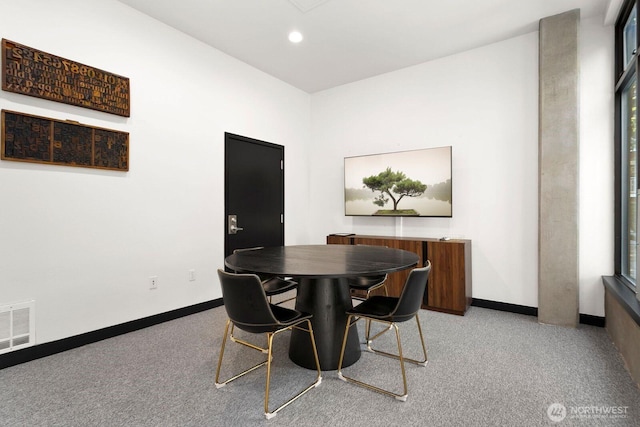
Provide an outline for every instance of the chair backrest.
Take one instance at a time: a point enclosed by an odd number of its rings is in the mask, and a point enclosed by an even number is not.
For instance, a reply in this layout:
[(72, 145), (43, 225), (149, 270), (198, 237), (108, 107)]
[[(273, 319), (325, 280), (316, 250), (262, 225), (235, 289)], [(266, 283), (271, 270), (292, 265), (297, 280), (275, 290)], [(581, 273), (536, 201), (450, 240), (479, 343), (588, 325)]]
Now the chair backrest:
[[(255, 247), (243, 248), (238, 248), (233, 250), (233, 254), (235, 254), (241, 252), (263, 249), (265, 247), (259, 246)], [(260, 274), (258, 276), (262, 282), (274, 277), (270, 275)]]
[(258, 247), (242, 248), (234, 249), (233, 252), (234, 254), (240, 252), (246, 251), (255, 250), (263, 249), (263, 247), (259, 246)]
[(275, 326), (279, 324), (272, 312), (263, 287), (258, 276), (254, 274), (238, 274), (228, 273), (218, 268), (218, 274), (221, 285), (224, 305), (229, 318), (238, 328), (255, 333), (267, 332), (276, 329)]
[(394, 321), (400, 322), (411, 319), (417, 313), (421, 306), (424, 294), (431, 268), (431, 264), (428, 260), (426, 266), (419, 268), (414, 268), (410, 273), (406, 281), (405, 285), (394, 310), (391, 315)]
[[(352, 278), (353, 282), (356, 286), (366, 287), (370, 286), (374, 286), (383, 282), (387, 280), (388, 276), (387, 274), (382, 274), (374, 276), (359, 276)], [(388, 246), (378, 245), (374, 245), (359, 243), (355, 245), (357, 246), (380, 247), (384, 248), (388, 248)]]

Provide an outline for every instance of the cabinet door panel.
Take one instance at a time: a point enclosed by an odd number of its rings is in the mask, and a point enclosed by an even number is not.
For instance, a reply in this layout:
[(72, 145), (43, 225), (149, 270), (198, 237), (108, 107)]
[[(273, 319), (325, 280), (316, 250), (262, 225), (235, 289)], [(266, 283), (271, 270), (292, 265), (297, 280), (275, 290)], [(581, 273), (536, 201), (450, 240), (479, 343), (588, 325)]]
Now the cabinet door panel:
[(427, 304), (429, 308), (439, 309), (456, 312), (464, 313), (467, 304), (464, 284), (466, 283), (465, 272), (465, 244), (456, 242), (444, 242), (436, 241), (427, 243), (427, 258), (431, 261), (432, 265), (427, 292)]
[[(343, 236), (327, 236), (327, 244), (358, 244), (380, 246), (386, 246), (392, 248), (407, 250), (418, 254), (422, 266), (428, 258), (432, 264), (429, 281), (423, 299), (423, 308), (460, 315), (464, 315), (471, 302), (472, 297), (471, 276), (471, 240), (459, 239), (448, 241), (442, 241), (431, 238), (423, 238), (352, 235), (347, 237)], [(389, 274), (387, 288), (390, 296), (400, 296), (411, 269)], [(376, 290), (373, 294), (383, 294), (382, 290)]]
[(328, 235), (326, 239), (327, 240), (327, 244), (340, 244), (347, 245), (352, 244), (352, 237), (350, 236), (346, 236)]
[[(406, 250), (418, 254), (421, 264), (424, 260), (423, 249), (423, 241), (401, 240), (393, 238), (382, 238), (360, 237), (356, 236), (354, 239), (354, 244), (370, 245), (377, 246), (385, 246), (390, 248)], [(389, 296), (400, 296), (405, 283), (411, 269), (407, 269), (399, 272), (389, 273), (387, 281), (387, 289)], [(378, 289), (371, 294), (384, 295), (383, 289)]]

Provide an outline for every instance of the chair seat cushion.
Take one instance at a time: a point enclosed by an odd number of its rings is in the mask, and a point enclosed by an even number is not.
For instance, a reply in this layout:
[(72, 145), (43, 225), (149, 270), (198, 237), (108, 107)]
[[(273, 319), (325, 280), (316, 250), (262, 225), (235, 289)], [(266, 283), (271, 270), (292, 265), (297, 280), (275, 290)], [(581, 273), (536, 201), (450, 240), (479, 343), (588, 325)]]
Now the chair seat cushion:
[(275, 295), (286, 292), (293, 289), (297, 288), (297, 283), (293, 281), (284, 279), (279, 277), (273, 277), (261, 282), (265, 290), (266, 296)]
[(350, 288), (355, 289), (366, 290), (380, 286), (383, 284), (386, 278), (386, 275), (380, 275), (376, 276), (364, 276), (352, 277), (348, 278), (348, 284)]
[(283, 307), (278, 305), (270, 304), (269, 305), (274, 316), (278, 323), (245, 323), (237, 321), (232, 321), (236, 326), (241, 329), (251, 333), (262, 333), (273, 332), (301, 321), (312, 317), (312, 315), (307, 313), (301, 312)]
[(310, 314), (287, 308), (283, 307), (279, 305), (270, 304), (270, 307), (276, 319), (283, 324), (289, 324), (297, 322), (297, 321), (312, 317)]
[(383, 320), (391, 320), (390, 316), (398, 302), (398, 298), (394, 297), (380, 296), (372, 296), (357, 306), (347, 311), (348, 314), (362, 315)]

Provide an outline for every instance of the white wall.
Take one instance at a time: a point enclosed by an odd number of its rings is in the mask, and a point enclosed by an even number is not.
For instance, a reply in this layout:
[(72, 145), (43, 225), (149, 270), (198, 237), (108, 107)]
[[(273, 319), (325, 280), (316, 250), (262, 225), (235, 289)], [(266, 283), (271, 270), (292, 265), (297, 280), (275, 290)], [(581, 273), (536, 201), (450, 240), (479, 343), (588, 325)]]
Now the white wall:
[[(326, 234), (340, 232), (427, 237), (451, 236), (472, 239), (473, 298), (537, 307), (538, 215), (538, 32), (319, 93), (312, 95), (312, 144), (309, 157), (314, 159), (310, 168), (311, 218), (316, 225), (311, 240), (322, 243)], [(611, 72), (612, 28), (586, 21), (582, 28), (582, 91), (581, 209), (590, 211), (581, 214), (581, 313), (604, 316), (602, 289), (599, 277), (612, 271), (613, 188)], [(347, 217), (343, 216), (343, 157), (356, 155), (434, 147), (453, 145), (453, 217), (403, 219)]]
[[(0, 305), (32, 299), (36, 301), (36, 334), (38, 344), (221, 297), (215, 272), (223, 263), (224, 225), (224, 131), (285, 145), (287, 243), (297, 243), (306, 235), (307, 185), (306, 161), (310, 132), (310, 96), (112, 0), (0, 1), (0, 37), (131, 78), (131, 118), (127, 118), (1, 91), (0, 108), (130, 132), (130, 172), (122, 172), (0, 161)], [(148, 276), (158, 275), (158, 290), (149, 291)], [(188, 282), (188, 269), (196, 269), (196, 282)]]
[(614, 274), (614, 86), (614, 35), (613, 26), (603, 27), (601, 19), (591, 19), (582, 21), (580, 55), (581, 60), (580, 139), (580, 261), (579, 265), (580, 277), (580, 312), (604, 317), (604, 291), (601, 276)]

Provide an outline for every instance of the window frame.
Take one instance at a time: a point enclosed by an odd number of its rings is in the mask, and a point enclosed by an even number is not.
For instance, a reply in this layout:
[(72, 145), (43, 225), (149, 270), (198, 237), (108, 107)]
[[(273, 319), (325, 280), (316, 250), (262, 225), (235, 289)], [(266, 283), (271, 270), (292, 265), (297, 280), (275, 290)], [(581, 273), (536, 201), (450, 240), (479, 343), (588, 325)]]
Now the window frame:
[[(640, 41), (640, 25), (636, 24), (636, 46), (628, 63), (624, 64), (625, 50), (624, 28), (635, 6), (637, 17), (640, 13), (640, 0), (626, 0), (621, 9), (615, 24), (615, 74), (616, 78), (615, 85), (615, 127), (614, 131), (615, 151), (615, 246), (614, 254), (615, 260), (615, 274), (619, 280), (637, 294), (639, 277), (636, 278), (635, 282), (625, 275), (623, 268), (626, 264), (626, 260), (622, 257), (629, 252), (622, 249), (624, 245), (628, 247), (629, 242), (624, 234), (627, 226), (622, 220), (627, 217), (628, 207), (624, 200), (627, 196), (623, 194), (623, 189), (627, 186), (622, 181), (627, 178), (622, 174), (626, 171), (626, 166), (622, 160), (627, 158), (623, 148), (627, 146), (622, 140), (624, 134), (622, 121), (625, 113), (622, 109), (623, 92), (635, 76), (637, 86), (638, 85), (639, 69), (638, 45)], [(638, 175), (638, 151), (636, 147), (636, 175)], [(636, 96), (636, 115), (639, 111), (639, 96)], [(639, 207), (638, 198), (636, 198), (636, 212), (640, 212)], [(638, 261), (636, 257), (636, 276), (638, 275)], [(636, 179), (636, 187), (633, 191), (638, 192), (638, 179)]]

